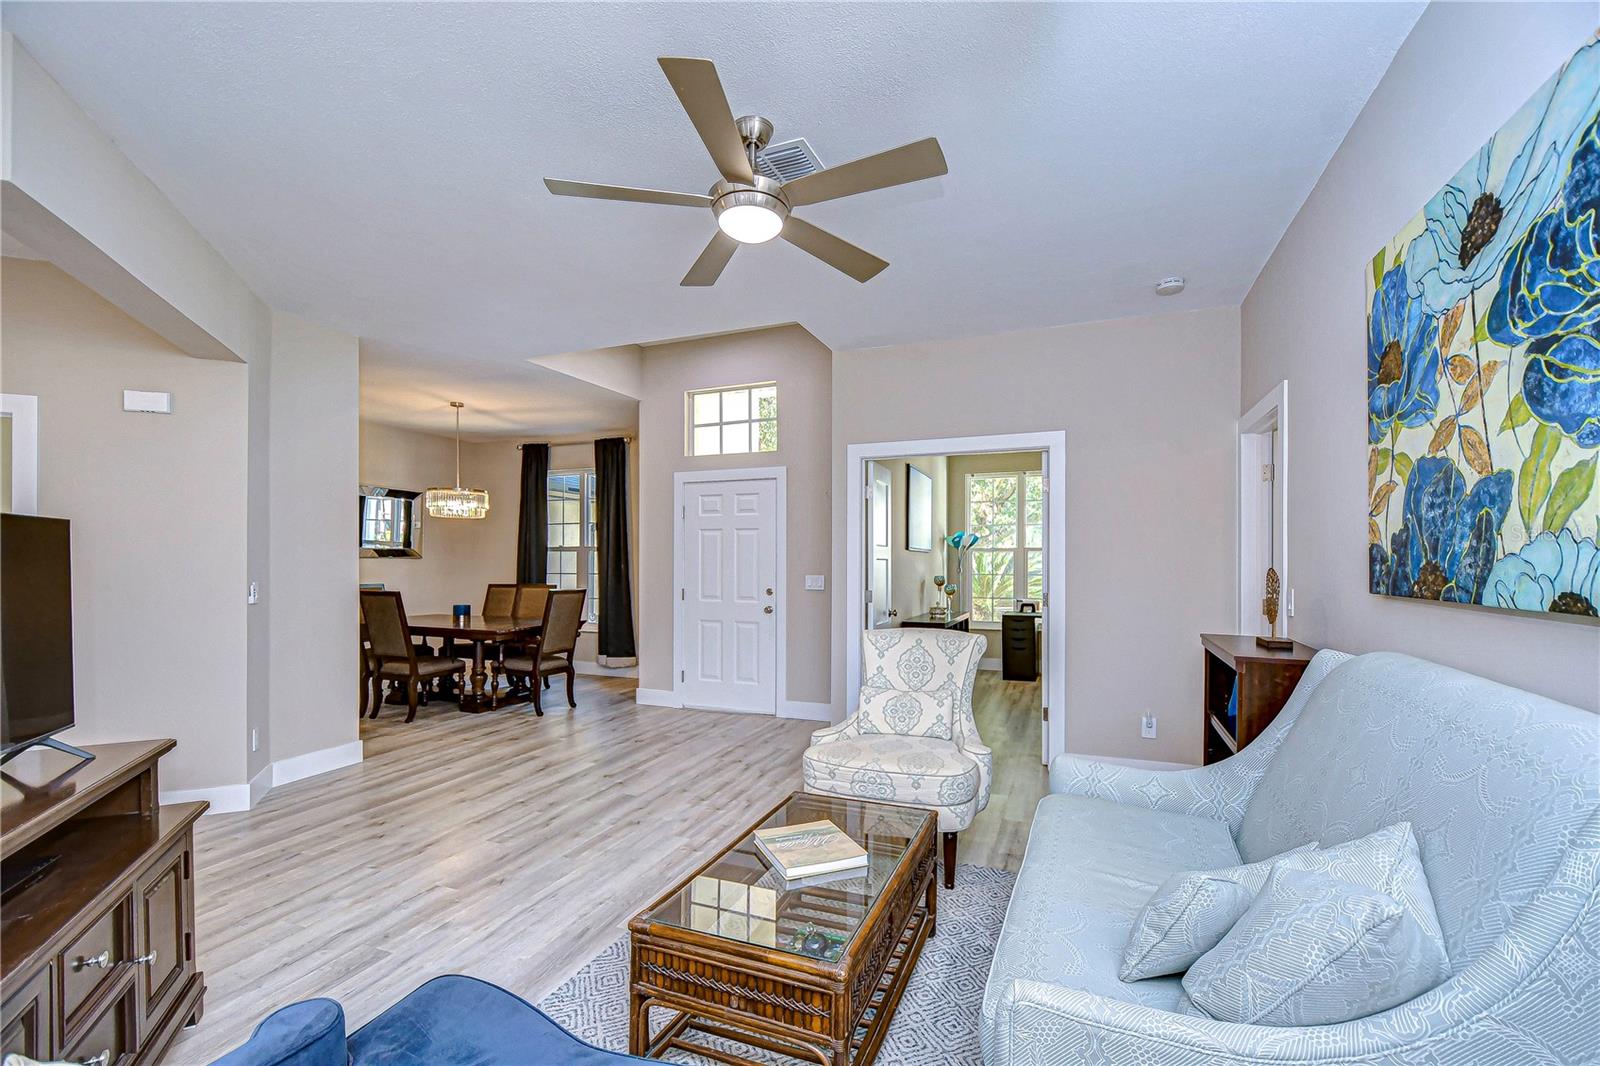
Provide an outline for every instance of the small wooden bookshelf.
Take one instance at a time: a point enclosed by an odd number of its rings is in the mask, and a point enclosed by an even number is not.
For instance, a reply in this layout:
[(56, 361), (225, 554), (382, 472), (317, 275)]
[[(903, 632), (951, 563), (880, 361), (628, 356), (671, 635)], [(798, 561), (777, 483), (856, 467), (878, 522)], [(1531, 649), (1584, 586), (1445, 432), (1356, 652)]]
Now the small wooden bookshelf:
[(1250, 635), (1201, 634), (1204, 657), (1203, 701), (1204, 725), (1204, 763), (1208, 765), (1236, 754), (1268, 727), (1284, 705), (1317, 649), (1296, 642), (1291, 650), (1277, 651), (1260, 647)]

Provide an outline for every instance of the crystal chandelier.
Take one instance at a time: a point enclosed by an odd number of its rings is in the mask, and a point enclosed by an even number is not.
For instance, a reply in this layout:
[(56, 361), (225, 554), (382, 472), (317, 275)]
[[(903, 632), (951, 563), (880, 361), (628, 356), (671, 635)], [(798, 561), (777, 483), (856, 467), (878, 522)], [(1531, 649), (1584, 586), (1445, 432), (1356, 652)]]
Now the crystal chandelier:
[(464, 403), (452, 400), (450, 404), (456, 411), (456, 476), (454, 488), (437, 487), (426, 490), (424, 497), (427, 511), (430, 516), (438, 518), (485, 519), (490, 508), (487, 490), (462, 488), (460, 474), (460, 412)]

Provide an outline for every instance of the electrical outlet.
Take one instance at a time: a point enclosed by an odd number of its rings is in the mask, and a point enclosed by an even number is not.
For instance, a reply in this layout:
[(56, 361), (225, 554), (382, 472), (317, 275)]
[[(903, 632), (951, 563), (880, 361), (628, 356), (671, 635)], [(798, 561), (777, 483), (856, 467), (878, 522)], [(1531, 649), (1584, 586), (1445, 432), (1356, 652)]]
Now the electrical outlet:
[(1147, 713), (1141, 718), (1141, 738), (1146, 739), (1157, 739), (1157, 720), (1155, 715)]
[(250, 732), (250, 750), (252, 753), (258, 751), (258, 729), (252, 728)]

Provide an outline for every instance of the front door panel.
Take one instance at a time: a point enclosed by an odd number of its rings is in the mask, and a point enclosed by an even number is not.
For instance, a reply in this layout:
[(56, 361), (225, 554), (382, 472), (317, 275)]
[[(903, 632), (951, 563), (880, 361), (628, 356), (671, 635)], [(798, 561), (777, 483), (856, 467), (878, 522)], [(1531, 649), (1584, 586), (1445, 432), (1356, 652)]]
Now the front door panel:
[(679, 692), (685, 705), (771, 714), (776, 712), (776, 623), (780, 606), (776, 568), (776, 482), (770, 479), (742, 481), (693, 482), (686, 484), (680, 541), (685, 545), (682, 611), (684, 643)]

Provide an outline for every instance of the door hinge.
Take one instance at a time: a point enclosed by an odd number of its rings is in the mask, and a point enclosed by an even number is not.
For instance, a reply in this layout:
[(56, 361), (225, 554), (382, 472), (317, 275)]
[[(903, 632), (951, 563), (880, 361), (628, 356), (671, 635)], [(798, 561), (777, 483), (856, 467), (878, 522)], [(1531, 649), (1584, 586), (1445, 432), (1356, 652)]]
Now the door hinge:
[(1274, 465), (1269, 463), (1262, 466), (1261, 478), (1263, 482), (1271, 482), (1274, 478)]
[(1044, 706), (1042, 709), (1042, 721), (1049, 721), (1048, 707)]
[(680, 518), (686, 519), (686, 505), (682, 505), (680, 509)]
[(680, 682), (686, 681), (686, 671), (680, 669)]
[(680, 588), (680, 601), (686, 600), (686, 589)]

